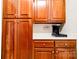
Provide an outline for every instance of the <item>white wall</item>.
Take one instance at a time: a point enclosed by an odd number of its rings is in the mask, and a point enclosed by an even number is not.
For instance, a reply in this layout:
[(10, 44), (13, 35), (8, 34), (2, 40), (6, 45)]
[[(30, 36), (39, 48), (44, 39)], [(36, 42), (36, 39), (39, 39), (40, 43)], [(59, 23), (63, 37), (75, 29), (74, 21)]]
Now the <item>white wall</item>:
[(76, 5), (76, 0), (66, 0), (66, 23), (63, 28), (62, 33), (64, 33), (69, 34), (67, 35), (73, 38), (74, 36), (76, 39), (77, 35), (77, 12), (76, 8), (77, 10)]
[[(66, 0), (66, 22), (61, 32), (62, 33), (64, 33), (68, 35), (68, 37), (76, 38), (77, 34), (77, 15), (76, 12), (77, 14), (76, 10), (77, 12), (76, 8), (77, 10), (76, 5), (76, 0)], [(33, 27), (33, 32), (36, 33), (51, 33), (51, 24), (34, 24)]]

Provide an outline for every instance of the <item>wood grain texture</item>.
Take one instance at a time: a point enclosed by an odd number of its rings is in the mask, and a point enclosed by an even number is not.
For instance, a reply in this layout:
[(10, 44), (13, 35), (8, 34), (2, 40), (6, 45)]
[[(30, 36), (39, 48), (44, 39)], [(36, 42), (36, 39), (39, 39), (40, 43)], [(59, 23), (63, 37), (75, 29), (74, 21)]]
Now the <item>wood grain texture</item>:
[(3, 0), (3, 18), (16, 18), (17, 6), (17, 1), (15, 0)]
[(52, 12), (51, 17), (53, 19), (58, 19), (56, 20), (60, 19), (64, 21), (65, 15), (65, 0), (51, 0), (52, 4), (51, 2), (52, 6), (51, 11), (52, 9), (51, 14)]
[(35, 48), (34, 51), (34, 59), (54, 59), (54, 53), (53, 50), (54, 52), (53, 48)]
[(3, 29), (1, 30), (3, 30), (2, 35), (2, 59), (32, 59), (32, 26), (31, 19), (3, 19), (3, 27), (2, 25)]
[[(33, 53), (33, 56), (32, 57), (33, 59), (77, 59), (77, 55), (76, 54), (77, 54), (77, 51), (76, 51), (76, 40), (39, 40), (37, 39), (37, 40), (33, 40), (32, 44), (33, 44), (33, 50), (32, 53)], [(49, 42), (54, 42), (54, 47), (51, 46), (51, 47), (45, 47), (45, 46), (44, 47), (42, 43), (46, 42), (46, 44), (49, 44), (49, 45), (46, 46), (50, 46)], [(65, 43), (68, 44), (68, 46), (65, 46), (63, 45)], [(39, 46), (38, 43), (39, 43)], [(38, 46), (36, 47), (36, 46)], [(59, 43), (58, 43), (59, 42)], [(74, 44), (75, 44), (75, 45)], [(42, 45), (42, 46), (41, 45)], [(41, 47), (40, 46), (41, 46)]]
[(56, 54), (55, 55), (56, 59), (76, 59), (76, 49), (72, 48), (71, 49), (69, 48), (70, 49), (66, 48), (57, 48), (56, 50)]
[(19, 19), (18, 23), (17, 21), (17, 26), (15, 27), (17, 27), (16, 31), (17, 29), (16, 33), (17, 31), (16, 35), (15, 39), (16, 37), (14, 47), (15, 48), (14, 51), (14, 59), (31, 59), (32, 57), (32, 38), (31, 34), (32, 36), (31, 27), (32, 26), (31, 23), (30, 24), (29, 20), (31, 21), (31, 19), (26, 19), (27, 20), (23, 19)]
[(14, 47), (13, 46), (14, 42), (13, 44), (14, 40), (14, 22), (8, 21), (4, 22), (3, 23), (3, 30), (2, 34), (3, 32), (2, 39), (2, 59), (13, 59), (13, 49)]
[(33, 2), (34, 4), (34, 8), (33, 6), (34, 10), (34, 20), (37, 21), (47, 21), (48, 15), (48, 0), (42, 0), (44, 1), (40, 0), (34, 0)]
[(34, 47), (39, 48), (37, 47), (42, 48), (50, 48), (54, 47), (54, 41), (34, 41)]
[[(35, 22), (33, 23), (65, 23), (65, 0), (42, 0), (44, 1), (38, 0), (34, 0), (34, 15), (35, 19), (34, 17)], [(41, 3), (40, 4), (40, 2), (41, 2)]]
[(70, 41), (55, 41), (55, 47), (70, 47), (75, 48), (76, 46), (76, 41), (72, 41), (74, 40)]
[(19, 13), (18, 17), (21, 18), (32, 18), (32, 0), (18, 0), (19, 4), (19, 12), (17, 13)]
[(32, 0), (6, 0), (8, 1), (4, 0), (3, 1), (3, 18), (32, 18)]
[(16, 47), (17, 45), (16, 50), (17, 48), (16, 56), (17, 54), (16, 59), (28, 59), (28, 46), (29, 34), (28, 36), (29, 32), (28, 29), (29, 31), (28, 22), (19, 22), (17, 25), (18, 30), (17, 28), (18, 32), (16, 33), (18, 34), (17, 37), (18, 35), (16, 42), (17, 40), (16, 45), (17, 43)]

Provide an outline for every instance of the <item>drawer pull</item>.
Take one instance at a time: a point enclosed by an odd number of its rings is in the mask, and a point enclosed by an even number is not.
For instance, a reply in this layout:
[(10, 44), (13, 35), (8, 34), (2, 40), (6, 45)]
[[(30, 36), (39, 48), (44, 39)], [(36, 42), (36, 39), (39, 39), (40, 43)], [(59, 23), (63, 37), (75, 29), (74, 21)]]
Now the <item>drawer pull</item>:
[(54, 54), (54, 51), (51, 52)]
[(68, 45), (67, 43), (64, 44), (66, 48)]
[(38, 41), (40, 42), (36, 41), (35, 40), (34, 45), (35, 47), (39, 47), (46, 48), (44, 47), (48, 48), (47, 47), (51, 48), (54, 47), (54, 42), (48, 41)]
[(42, 44), (45, 46), (45, 43)]
[(56, 53), (59, 53), (59, 51), (56, 51)]

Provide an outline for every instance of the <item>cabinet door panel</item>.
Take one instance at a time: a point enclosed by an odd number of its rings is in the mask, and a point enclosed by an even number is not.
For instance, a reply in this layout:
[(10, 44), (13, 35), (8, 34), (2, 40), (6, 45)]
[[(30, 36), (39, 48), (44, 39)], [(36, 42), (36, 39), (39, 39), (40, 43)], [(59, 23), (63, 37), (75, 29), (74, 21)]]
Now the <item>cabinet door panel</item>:
[(2, 59), (13, 59), (13, 48), (14, 36), (14, 22), (8, 21), (4, 21), (3, 24), (3, 29), (2, 42)]
[(32, 0), (20, 0), (18, 1), (19, 5), (19, 18), (32, 18)]
[(3, 18), (15, 18), (16, 16), (16, 14), (17, 10), (16, 12), (17, 4), (17, 0), (3, 0)]
[(54, 21), (55, 20), (57, 22), (64, 22), (65, 16), (65, 0), (51, 0), (51, 20)]
[(76, 59), (76, 49), (72, 48), (70, 49), (66, 48), (68, 49), (64, 48), (60, 48), (56, 49), (56, 51), (55, 58), (58, 59)]
[[(21, 21), (17, 23), (17, 38), (15, 44), (15, 49), (16, 47), (15, 52), (15, 59), (29, 59), (29, 48), (28, 47), (31, 42), (31, 40), (29, 44), (29, 39), (30, 41), (29, 36), (30, 38), (29, 34), (29, 22), (25, 21)], [(30, 55), (30, 57), (31, 57), (31, 56)]]
[(35, 0), (34, 3), (34, 11), (35, 15), (34, 18), (35, 16), (35, 21), (47, 21), (48, 15), (48, 0)]
[(54, 59), (54, 53), (53, 49), (49, 48), (35, 48), (34, 53), (34, 59)]

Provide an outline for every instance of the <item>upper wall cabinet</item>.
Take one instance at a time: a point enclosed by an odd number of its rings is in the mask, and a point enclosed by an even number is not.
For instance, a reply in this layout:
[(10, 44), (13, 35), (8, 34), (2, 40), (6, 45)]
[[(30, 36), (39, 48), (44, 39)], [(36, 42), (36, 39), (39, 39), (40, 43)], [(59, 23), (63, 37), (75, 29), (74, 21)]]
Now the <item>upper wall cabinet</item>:
[(32, 0), (4, 0), (3, 3), (4, 4), (3, 7), (3, 18), (32, 18)]
[(18, 4), (17, 6), (17, 0), (3, 0), (3, 18), (15, 18), (16, 16), (17, 10), (18, 6), (17, 8)]
[(50, 2), (51, 6), (51, 13), (50, 11), (51, 15), (51, 20), (56, 22), (63, 23), (65, 22), (65, 0), (51, 0), (51, 4)]
[(33, 1), (34, 7), (34, 20), (39, 22), (40, 21), (47, 21), (48, 17), (48, 11), (49, 5), (48, 4), (48, 0), (35, 0)]
[(19, 4), (18, 9), (19, 9), (18, 12), (19, 15), (17, 16), (20, 18), (32, 18), (32, 0), (18, 0), (18, 4), (19, 2), (18, 6)]
[(39, 22), (42, 23), (40, 22), (51, 23), (64, 23), (65, 21), (65, 0), (35, 0), (33, 1), (34, 9), (34, 22)]

